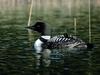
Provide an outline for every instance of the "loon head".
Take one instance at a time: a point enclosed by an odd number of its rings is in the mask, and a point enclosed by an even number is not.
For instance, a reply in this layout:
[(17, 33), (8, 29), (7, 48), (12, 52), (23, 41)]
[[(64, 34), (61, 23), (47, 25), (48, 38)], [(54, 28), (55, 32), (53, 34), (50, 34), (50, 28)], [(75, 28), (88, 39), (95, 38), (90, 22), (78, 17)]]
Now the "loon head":
[(33, 25), (28, 27), (27, 28), (40, 33), (42, 35), (46, 34), (45, 33), (46, 24), (43, 22), (37, 22)]

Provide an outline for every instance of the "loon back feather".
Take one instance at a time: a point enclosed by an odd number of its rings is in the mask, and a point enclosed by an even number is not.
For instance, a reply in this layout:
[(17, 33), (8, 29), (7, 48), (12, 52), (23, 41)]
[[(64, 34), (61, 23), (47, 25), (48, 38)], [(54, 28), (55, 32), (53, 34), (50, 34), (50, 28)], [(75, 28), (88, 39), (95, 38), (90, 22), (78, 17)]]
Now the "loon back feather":
[(58, 35), (53, 37), (45, 43), (43, 45), (44, 48), (55, 49), (55, 48), (59, 49), (64, 48), (73, 48), (82, 49), (80, 48), (85, 49), (87, 48), (87, 47), (85, 43), (85, 42), (80, 39), (75, 37), (71, 37), (71, 36), (68, 38), (64, 37), (64, 35)]

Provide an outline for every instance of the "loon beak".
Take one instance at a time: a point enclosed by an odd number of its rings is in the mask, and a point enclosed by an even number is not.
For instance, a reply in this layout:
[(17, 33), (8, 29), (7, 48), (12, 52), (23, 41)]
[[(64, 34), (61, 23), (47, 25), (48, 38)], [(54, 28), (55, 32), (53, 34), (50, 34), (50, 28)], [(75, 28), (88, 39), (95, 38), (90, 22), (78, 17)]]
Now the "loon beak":
[(27, 26), (29, 27), (24, 27), (32, 30), (34, 30), (34, 27), (32, 26)]

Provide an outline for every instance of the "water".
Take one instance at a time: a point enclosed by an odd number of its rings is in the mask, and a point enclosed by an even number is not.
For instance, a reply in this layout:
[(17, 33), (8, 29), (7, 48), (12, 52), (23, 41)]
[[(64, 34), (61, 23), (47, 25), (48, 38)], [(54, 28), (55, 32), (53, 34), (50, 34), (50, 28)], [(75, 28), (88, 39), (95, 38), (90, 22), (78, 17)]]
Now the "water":
[[(23, 18), (22, 22), (18, 22), (18, 19), (13, 19), (9, 21), (4, 21), (0, 22), (1, 26), (0, 24), (0, 74), (3, 75), (35, 75), (37, 71), (34, 67), (35, 65), (34, 66), (35, 61), (33, 53), (34, 55), (34, 53), (32, 49), (32, 45), (34, 42), (34, 40), (38, 38), (38, 36), (35, 32), (32, 37), (32, 42), (29, 41), (29, 36), (28, 31), (24, 28), (26, 25), (27, 19), (25, 19)], [(89, 75), (87, 74), (91, 73), (91, 75), (97, 75), (99, 74), (100, 66), (100, 49), (100, 33), (99, 35), (100, 30), (99, 23), (100, 23), (99, 18), (100, 20), (100, 16), (98, 16), (100, 11), (99, 10), (95, 10), (91, 13), (94, 14), (90, 17), (92, 17), (92, 44), (93, 42), (95, 46), (92, 52), (91, 57), (89, 57), (87, 52), (83, 54), (67, 54), (66, 59), (65, 57), (66, 63), (65, 61), (64, 66), (70, 68), (70, 71), (71, 75)], [(70, 34), (74, 34), (73, 21), (73, 17), (69, 18), (71, 17), (68, 18), (68, 16), (65, 16), (59, 19), (59, 14), (58, 17), (50, 17), (50, 16), (46, 17), (45, 20), (48, 24), (49, 25), (51, 25), (51, 29), (54, 25), (55, 29), (54, 31), (53, 29), (52, 35), (59, 34), (63, 32), (61, 31), (66, 31)], [(87, 13), (84, 13), (83, 17), (78, 17), (77, 20), (77, 25), (78, 23), (77, 30), (77, 36), (81, 38), (87, 42), (88, 42), (88, 17)], [(59, 66), (59, 64), (55, 63), (58, 67), (58, 68), (56, 66), (52, 65), (51, 67), (50, 73), (52, 70), (52, 75), (54, 74), (55, 75), (63, 75), (64, 71), (63, 65), (61, 65)], [(41, 71), (42, 69), (45, 74), (46, 70), (48, 74), (50, 74), (48, 68), (47, 69), (43, 68), (45, 69), (42, 68)], [(59, 24), (59, 20), (63, 21)], [(54, 23), (51, 21), (56, 20)], [(48, 20), (48, 17), (49, 17), (49, 19), (51, 20)], [(36, 19), (32, 20), (35, 21), (35, 20)], [(54, 68), (55, 69), (51, 69), (52, 68)]]
[(32, 50), (30, 46), (29, 47), (28, 35), (27, 30), (23, 29), (19, 29), (16, 27), (10, 27), (6, 28), (0, 28), (0, 66), (1, 64), (0, 69), (1, 69), (0, 72), (2, 74), (7, 74), (15, 72), (15, 74), (22, 73), (23, 73), (23, 70), (27, 70), (28, 68), (29, 67), (30, 67), (34, 64), (29, 64), (32, 63), (34, 61), (33, 58), (32, 54)]

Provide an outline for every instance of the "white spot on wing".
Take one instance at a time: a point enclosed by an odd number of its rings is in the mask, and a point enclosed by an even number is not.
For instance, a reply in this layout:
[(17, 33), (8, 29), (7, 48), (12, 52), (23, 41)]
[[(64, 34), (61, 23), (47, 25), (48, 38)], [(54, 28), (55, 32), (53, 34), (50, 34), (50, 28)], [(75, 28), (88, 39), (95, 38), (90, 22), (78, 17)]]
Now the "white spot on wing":
[(43, 38), (47, 40), (50, 40), (51, 36), (40, 36)]

